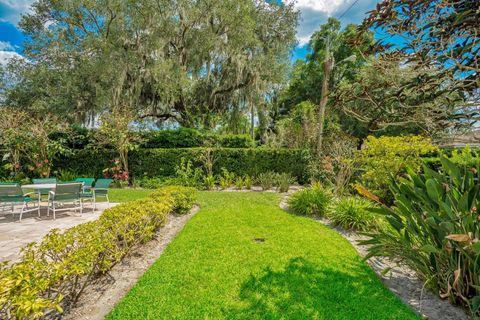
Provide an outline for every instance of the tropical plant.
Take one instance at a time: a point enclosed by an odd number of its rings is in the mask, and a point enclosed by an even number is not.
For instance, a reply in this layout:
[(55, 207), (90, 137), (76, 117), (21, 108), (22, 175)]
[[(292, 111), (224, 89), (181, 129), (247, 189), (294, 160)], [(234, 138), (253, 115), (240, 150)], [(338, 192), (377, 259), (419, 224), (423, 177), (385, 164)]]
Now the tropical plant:
[(296, 182), (296, 180), (291, 174), (287, 173), (281, 173), (276, 175), (276, 182), (277, 190), (282, 193), (287, 192), (288, 192), (290, 186)]
[(220, 187), (223, 189), (226, 189), (233, 185), (233, 184), (235, 180), (235, 175), (233, 172), (229, 172), (227, 169), (222, 167), (221, 170), (222, 173), (221, 174), (219, 178)]
[[(473, 168), (457, 166), (442, 156), (440, 173), (424, 167), (422, 175), (408, 169), (408, 173), (397, 181), (392, 180), (390, 186), (395, 198), (395, 205), (391, 208), (379, 202), (382, 207), (371, 211), (383, 214), (390, 227), (381, 229), (376, 233), (369, 234), (373, 238), (362, 242), (369, 245), (369, 256), (389, 256), (402, 261), (422, 276), (426, 285), (430, 287), (443, 298), (449, 298), (451, 302), (467, 306), (474, 317), (478, 316), (480, 309), (480, 274), (479, 270), (480, 248), (479, 241), (480, 229), (478, 209), (480, 205), (479, 167)], [(362, 194), (373, 200), (378, 201), (373, 193), (363, 190)]]
[(175, 169), (175, 178), (178, 184), (188, 187), (198, 187), (200, 184), (202, 176), (202, 170), (199, 168), (193, 168), (192, 162), (189, 159), (188, 161), (184, 158), (182, 158), (180, 163)]
[(288, 207), (294, 212), (298, 214), (312, 216), (310, 215), (321, 216), (326, 216), (328, 213), (332, 199), (331, 193), (319, 184), (315, 184), (310, 187), (296, 192), (289, 198), (288, 203)]
[(238, 190), (242, 190), (245, 186), (245, 182), (244, 177), (238, 176), (237, 176), (235, 180), (235, 185)]
[(266, 171), (268, 172), (263, 172), (258, 175), (256, 179), (257, 183), (261, 186), (262, 190), (268, 190), (272, 188), (276, 185), (277, 178), (277, 174), (275, 172), (271, 171)]
[(253, 182), (251, 176), (247, 175), (245, 175), (244, 178), (244, 184), (246, 189), (250, 190), (252, 188), (252, 184)]
[(359, 231), (372, 231), (378, 229), (379, 225), (381, 224), (379, 216), (371, 212), (369, 209), (377, 207), (374, 202), (360, 197), (353, 197), (344, 197), (338, 200), (334, 205), (332, 209), (328, 214), (328, 218), (334, 223), (345, 229), (351, 229)]
[(206, 190), (210, 190), (214, 189), (216, 184), (217, 180), (214, 175), (210, 175), (212, 174), (208, 175), (205, 175), (203, 178), (203, 186)]
[(56, 174), (57, 181), (58, 180), (64, 182), (74, 181), (78, 176), (78, 174), (74, 171), (64, 169), (60, 169)]

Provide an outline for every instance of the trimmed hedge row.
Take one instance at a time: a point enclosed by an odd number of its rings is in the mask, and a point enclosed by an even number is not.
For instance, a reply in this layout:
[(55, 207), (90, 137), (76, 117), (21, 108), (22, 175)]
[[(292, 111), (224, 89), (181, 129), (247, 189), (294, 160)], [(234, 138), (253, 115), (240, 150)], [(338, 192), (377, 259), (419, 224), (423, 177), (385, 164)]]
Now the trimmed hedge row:
[[(222, 167), (238, 175), (247, 175), (256, 176), (263, 172), (272, 171), (280, 173), (288, 173), (295, 177), (299, 183), (307, 182), (306, 169), (309, 154), (304, 150), (292, 149), (277, 149), (255, 148), (244, 149), (238, 148), (213, 148), (213, 156), (216, 160), (213, 167), (214, 173), (219, 174)], [(178, 148), (174, 149), (141, 149), (130, 153), (129, 160), (130, 177), (145, 177), (174, 176), (175, 168), (180, 162), (182, 158), (192, 161), (194, 166), (202, 167), (201, 155), (205, 152), (207, 148)], [(55, 164), (56, 168), (66, 169), (82, 174), (93, 175), (97, 177), (102, 175), (102, 170), (113, 165), (112, 161), (115, 157), (114, 153), (108, 150), (78, 150), (71, 156), (61, 159)]]
[(203, 132), (196, 129), (186, 128), (152, 131), (146, 132), (142, 134), (145, 141), (142, 147), (145, 148), (188, 148), (210, 146), (232, 148), (250, 148), (255, 147), (255, 142), (249, 135), (243, 134), (219, 134), (208, 132)]
[(170, 187), (154, 192), (150, 197), (126, 203), (104, 211), (98, 220), (79, 225), (61, 232), (57, 229), (50, 231), (41, 242), (28, 245), (24, 250), (20, 261), (12, 265), (0, 264), (0, 319), (38, 319), (47, 314), (51, 316), (62, 313), (65, 307), (75, 304), (81, 294), (94, 278), (107, 272), (138, 244), (146, 242), (152, 239), (157, 229), (165, 223), (168, 215), (174, 212), (185, 213), (191, 208), (195, 200), (195, 192), (194, 188), (178, 187)]

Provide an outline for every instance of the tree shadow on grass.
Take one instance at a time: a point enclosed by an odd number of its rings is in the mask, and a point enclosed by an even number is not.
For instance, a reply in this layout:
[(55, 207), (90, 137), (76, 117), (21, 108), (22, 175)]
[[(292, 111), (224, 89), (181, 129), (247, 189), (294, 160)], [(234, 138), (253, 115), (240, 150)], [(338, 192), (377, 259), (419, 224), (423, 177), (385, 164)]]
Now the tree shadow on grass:
[(356, 319), (403, 319), (409, 313), (396, 305), (388, 316), (384, 313), (392, 302), (391, 297), (387, 298), (379, 283), (369, 277), (360, 264), (352, 263), (351, 267), (357, 271), (358, 275), (352, 275), (329, 268), (322, 268), (301, 257), (289, 259), (283, 270), (275, 271), (268, 267), (258, 276), (251, 275), (242, 285), (239, 296), (240, 305), (227, 311), (226, 319)]

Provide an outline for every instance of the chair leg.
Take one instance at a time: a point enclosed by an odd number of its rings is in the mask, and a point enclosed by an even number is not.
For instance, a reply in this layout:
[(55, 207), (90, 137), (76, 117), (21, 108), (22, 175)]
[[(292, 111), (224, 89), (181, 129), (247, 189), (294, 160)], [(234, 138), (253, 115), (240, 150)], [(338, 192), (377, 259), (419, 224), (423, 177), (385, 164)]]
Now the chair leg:
[(80, 213), (82, 216), (83, 212), (83, 205), (81, 200), (79, 200), (80, 206)]
[(106, 195), (107, 203), (109, 204), (110, 203), (109, 198), (107, 193)]
[(53, 219), (56, 220), (56, 214), (55, 205), (55, 201), (52, 201), (53, 215)]
[(21, 210), (19, 220), (20, 221), (22, 220), (23, 214), (24, 211), (27, 206), (27, 204), (25, 201), (24, 203)]
[(97, 211), (96, 210), (96, 199), (94, 195), (93, 200), (93, 212)]
[(41, 207), (41, 203), (40, 198), (39, 196), (38, 203), (38, 210), (37, 208), (38, 215), (39, 219), (41, 215), (40, 216)]

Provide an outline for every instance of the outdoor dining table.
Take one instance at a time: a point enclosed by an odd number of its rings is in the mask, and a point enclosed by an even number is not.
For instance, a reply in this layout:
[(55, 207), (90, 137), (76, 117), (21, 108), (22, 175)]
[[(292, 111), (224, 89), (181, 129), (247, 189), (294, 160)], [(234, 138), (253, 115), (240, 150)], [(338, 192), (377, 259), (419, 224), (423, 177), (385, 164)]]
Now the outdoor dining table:
[(27, 189), (32, 190), (37, 193), (38, 193), (38, 196), (41, 197), (41, 192), (42, 190), (46, 190), (51, 191), (56, 189), (56, 184), (52, 183), (45, 184), (41, 184), (37, 183), (38, 184), (26, 184), (21, 186), (22, 189)]

